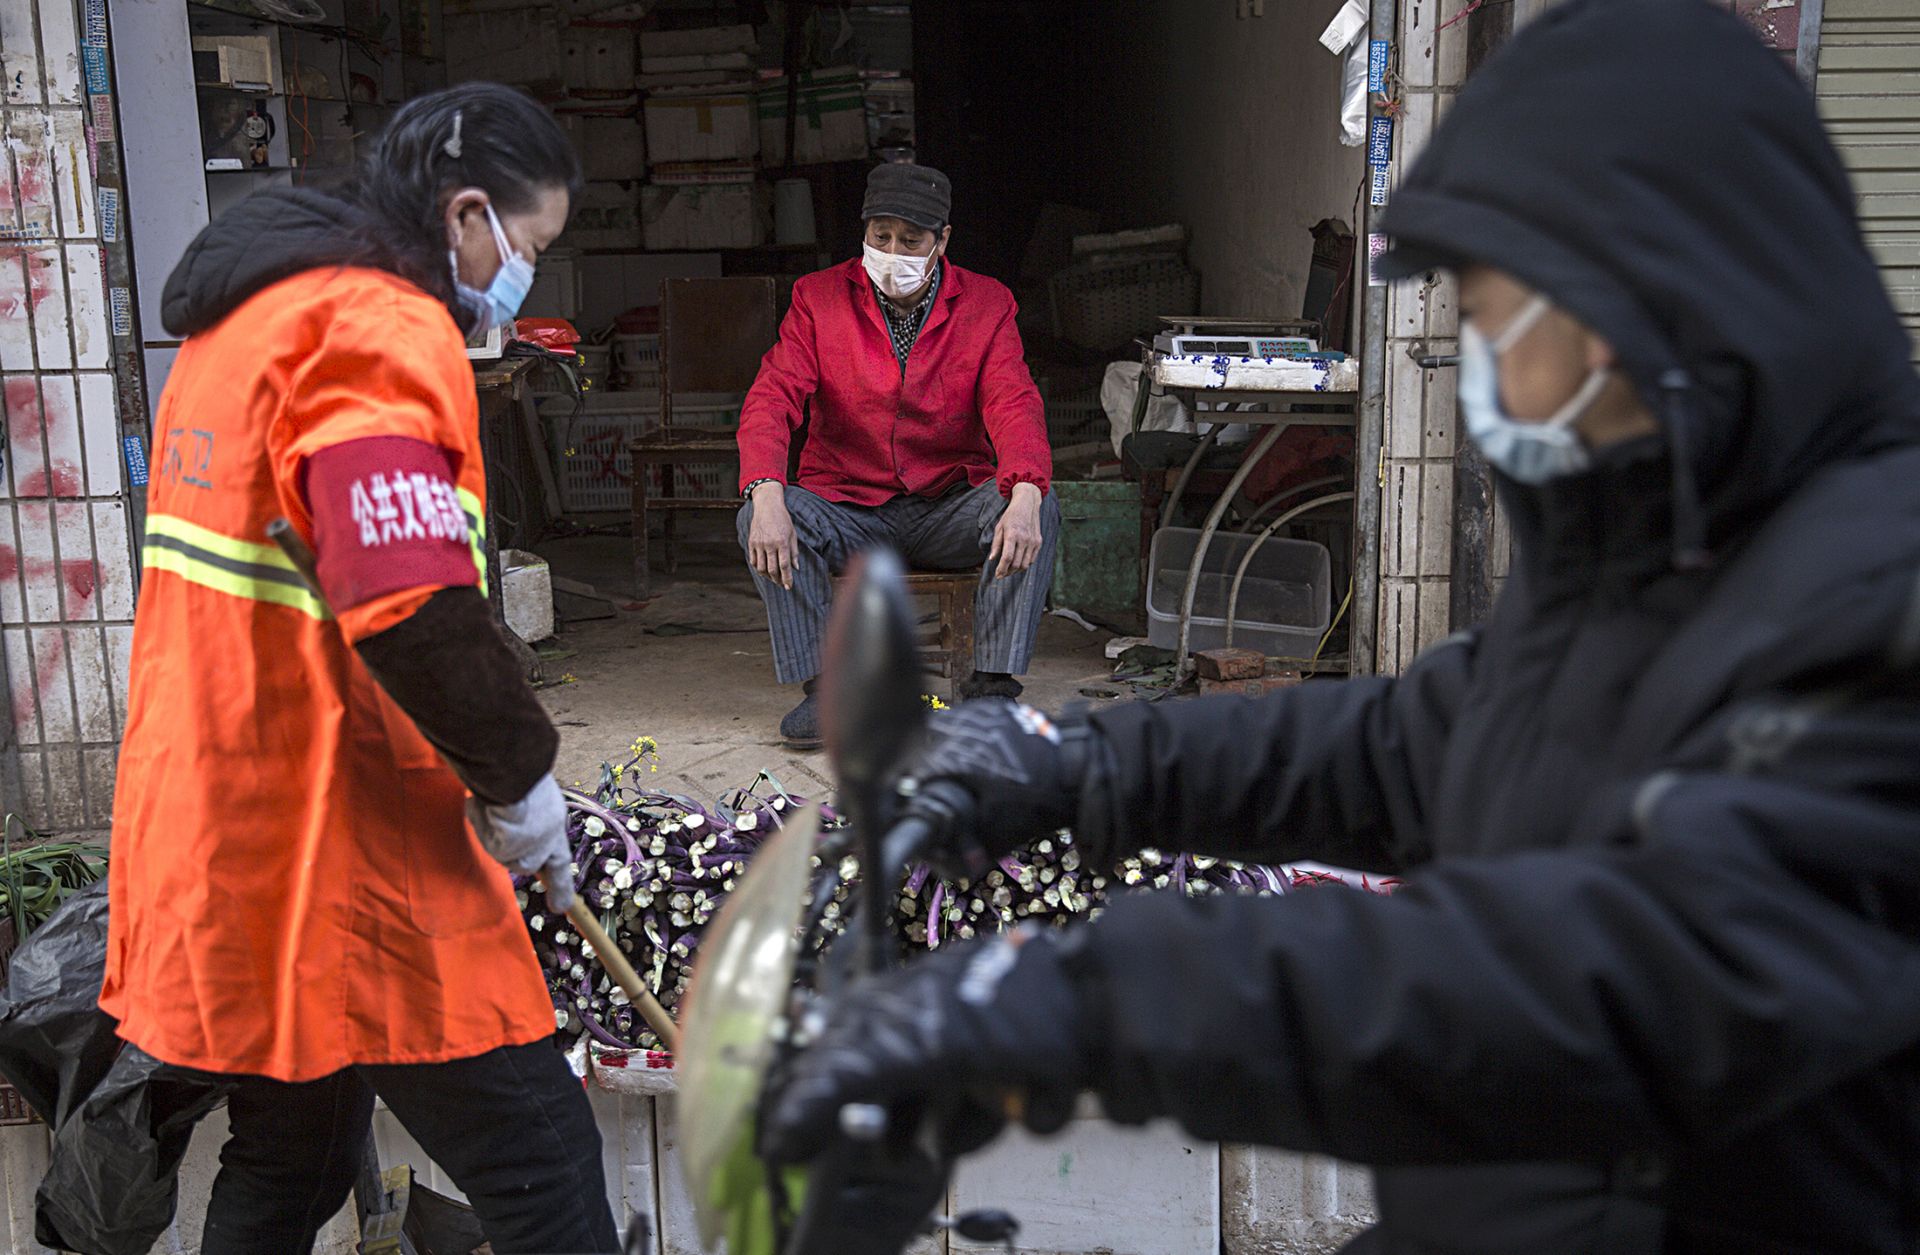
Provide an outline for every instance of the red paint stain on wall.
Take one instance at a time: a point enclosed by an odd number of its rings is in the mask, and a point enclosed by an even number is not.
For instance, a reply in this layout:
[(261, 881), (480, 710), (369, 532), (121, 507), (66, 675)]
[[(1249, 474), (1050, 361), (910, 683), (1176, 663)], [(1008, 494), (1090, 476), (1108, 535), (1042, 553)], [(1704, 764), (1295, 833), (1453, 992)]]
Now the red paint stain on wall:
[(20, 565), (16, 550), (8, 546), (0, 546), (0, 579), (12, 579), (17, 575)]
[(56, 496), (69, 497), (82, 495), (80, 473), (72, 464), (63, 462), (48, 470), (38, 470), (24, 477), (18, 485), (18, 495), (25, 497)]
[(44, 416), (37, 381), (29, 375), (7, 379), (4, 388), (4, 399), (8, 429), (12, 438), (16, 440), (38, 439), (44, 428)]
[(62, 564), (63, 577), (69, 589), (75, 598), (82, 602), (91, 598), (95, 591), (98, 581), (98, 573), (96, 564), (89, 560), (69, 560)]
[(64, 636), (49, 635), (40, 639), (44, 642), (37, 651), (39, 655), (35, 669), (35, 687), (32, 692), (12, 694), (12, 724), (17, 733), (31, 725), (36, 716), (35, 694), (53, 684), (64, 660)]

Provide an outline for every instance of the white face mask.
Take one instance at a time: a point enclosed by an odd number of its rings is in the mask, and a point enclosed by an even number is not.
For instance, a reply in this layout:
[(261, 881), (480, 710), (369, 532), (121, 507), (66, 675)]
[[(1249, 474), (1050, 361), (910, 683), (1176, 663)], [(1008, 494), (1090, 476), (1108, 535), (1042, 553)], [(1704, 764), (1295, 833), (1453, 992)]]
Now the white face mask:
[(1489, 463), (1516, 481), (1534, 486), (1587, 470), (1592, 462), (1591, 451), (1571, 426), (1587, 411), (1607, 382), (1609, 370), (1594, 368), (1573, 396), (1551, 416), (1542, 421), (1522, 422), (1506, 414), (1501, 400), (1498, 369), (1500, 356), (1520, 340), (1545, 314), (1550, 305), (1544, 296), (1536, 296), (1496, 339), (1490, 340), (1469, 321), (1461, 325), (1458, 399), (1470, 438)]
[(937, 247), (931, 255), (921, 256), (884, 252), (867, 243), (864, 247), (864, 266), (870, 277), (883, 294), (895, 300), (903, 300), (917, 292), (925, 285), (931, 268), (939, 258), (941, 250)]

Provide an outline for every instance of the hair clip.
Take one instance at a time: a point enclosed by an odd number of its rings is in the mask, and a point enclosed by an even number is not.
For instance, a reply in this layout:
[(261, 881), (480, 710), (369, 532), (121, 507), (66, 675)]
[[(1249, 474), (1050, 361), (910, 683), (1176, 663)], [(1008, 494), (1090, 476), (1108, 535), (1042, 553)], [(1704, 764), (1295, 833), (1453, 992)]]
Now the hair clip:
[(463, 112), (456, 111), (453, 121), (451, 137), (443, 144), (443, 150), (449, 158), (458, 159), (462, 156), (463, 144), (462, 140)]

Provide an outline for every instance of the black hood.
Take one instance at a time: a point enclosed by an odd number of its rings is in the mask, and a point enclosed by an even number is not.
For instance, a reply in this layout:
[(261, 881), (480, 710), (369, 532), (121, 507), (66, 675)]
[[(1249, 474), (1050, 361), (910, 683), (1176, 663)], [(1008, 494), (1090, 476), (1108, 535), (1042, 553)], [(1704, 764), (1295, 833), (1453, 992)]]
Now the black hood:
[(194, 240), (170, 276), (163, 292), (162, 321), (170, 335), (187, 337), (209, 329), (260, 290), (312, 268), (365, 261), (377, 264), (373, 230), (364, 214), (352, 203), (331, 194), (293, 187), (255, 194), (221, 215)]
[(1474, 260), (1510, 272), (1607, 338), (1667, 431), (1678, 465), (1676, 518), (1684, 531), (1697, 491), (1715, 545), (1736, 538), (1823, 464), (1920, 437), (1920, 381), (1910, 363), (1910, 345), (1856, 224), (1853, 192), (1808, 93), (1784, 61), (1727, 13), (1699, 0), (1570, 0), (1536, 20), (1475, 75), (1397, 191), (1381, 223), (1394, 245), (1381, 264), (1391, 278)]

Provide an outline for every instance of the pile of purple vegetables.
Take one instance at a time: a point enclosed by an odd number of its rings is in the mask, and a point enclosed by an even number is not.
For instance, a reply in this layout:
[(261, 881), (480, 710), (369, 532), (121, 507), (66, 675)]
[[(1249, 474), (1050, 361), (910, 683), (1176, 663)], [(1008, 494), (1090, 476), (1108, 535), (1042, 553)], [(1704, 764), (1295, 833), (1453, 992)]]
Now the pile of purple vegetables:
[[(624, 766), (605, 765), (595, 790), (567, 789), (577, 889), (639, 973), (677, 1019), (704, 930), (734, 890), (760, 844), (805, 802), (765, 773), (709, 808), (695, 799), (645, 787), (644, 778), (658, 770), (658, 750), (651, 738), (641, 738)], [(1276, 895), (1333, 877), (1323, 872), (1247, 865), (1191, 855), (1167, 856), (1150, 850), (1106, 872), (1087, 867), (1064, 832), (1000, 863), (977, 881), (943, 881), (922, 865), (903, 884), (893, 922), (906, 945), (930, 948), (1030, 922), (1057, 926), (1097, 916), (1113, 893), (1168, 890), (1198, 897), (1216, 894)], [(659, 1042), (565, 918), (550, 914), (541, 895), (521, 885), (520, 899), (552, 997), (560, 1032), (619, 1049), (658, 1049)], [(857, 861), (842, 859), (830, 900), (817, 905), (818, 928), (810, 940), (818, 948), (846, 929), (857, 890)], [(1366, 881), (1362, 888), (1387, 893), (1397, 881)], [(840, 822), (828, 809), (827, 826)]]

